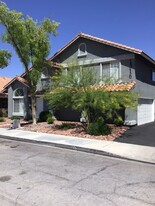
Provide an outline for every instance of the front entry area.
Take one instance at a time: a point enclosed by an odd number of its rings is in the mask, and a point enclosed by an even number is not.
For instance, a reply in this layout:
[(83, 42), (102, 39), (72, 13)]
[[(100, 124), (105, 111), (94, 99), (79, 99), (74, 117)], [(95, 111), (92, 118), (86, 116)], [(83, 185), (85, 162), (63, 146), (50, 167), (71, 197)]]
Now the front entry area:
[(37, 97), (36, 100), (36, 117), (39, 118), (40, 111), (41, 113), (43, 110), (43, 99), (41, 97)]
[(137, 125), (141, 125), (155, 121), (154, 120), (154, 100), (152, 99), (147, 99), (141, 98), (139, 99), (138, 100), (138, 104), (137, 119)]

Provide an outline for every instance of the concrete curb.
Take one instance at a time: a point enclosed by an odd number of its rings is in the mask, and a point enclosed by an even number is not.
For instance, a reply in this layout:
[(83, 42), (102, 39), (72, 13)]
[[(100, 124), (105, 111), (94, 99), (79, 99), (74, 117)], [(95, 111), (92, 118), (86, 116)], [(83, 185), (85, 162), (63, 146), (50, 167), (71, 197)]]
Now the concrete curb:
[(0, 135), (0, 138), (11, 140), (13, 140), (21, 142), (25, 142), (32, 143), (40, 145), (46, 145), (60, 148), (73, 150), (78, 151), (89, 153), (105, 156), (116, 158), (132, 161), (137, 162), (149, 164), (155, 165), (155, 163), (153, 162), (139, 160), (130, 158), (124, 157), (120, 155), (117, 155), (113, 153), (107, 152), (102, 150), (89, 148), (77, 146), (73, 146), (73, 145), (57, 143), (53, 142), (49, 142), (41, 140), (35, 140), (22, 138), (2, 135)]

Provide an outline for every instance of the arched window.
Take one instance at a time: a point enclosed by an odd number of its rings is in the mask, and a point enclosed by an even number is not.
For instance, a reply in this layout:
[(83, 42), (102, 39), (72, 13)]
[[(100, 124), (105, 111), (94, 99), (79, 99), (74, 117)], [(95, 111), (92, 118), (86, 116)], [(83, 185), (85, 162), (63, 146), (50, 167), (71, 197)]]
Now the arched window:
[(81, 43), (78, 48), (78, 57), (86, 56), (87, 54), (87, 48), (85, 43)]
[(41, 79), (48, 78), (49, 76), (48, 72), (48, 68), (44, 68), (41, 76)]
[(24, 114), (24, 93), (23, 89), (19, 88), (14, 91), (13, 100), (13, 115), (23, 116)]
[(16, 89), (14, 93), (14, 97), (23, 97), (24, 95), (23, 89)]

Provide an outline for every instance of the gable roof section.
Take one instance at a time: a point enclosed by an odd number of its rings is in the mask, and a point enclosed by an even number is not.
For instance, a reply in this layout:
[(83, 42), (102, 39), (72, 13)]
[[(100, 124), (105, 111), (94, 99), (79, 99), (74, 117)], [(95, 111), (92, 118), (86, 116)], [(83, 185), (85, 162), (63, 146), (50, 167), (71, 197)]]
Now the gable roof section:
[(16, 79), (23, 84), (28, 87), (29, 87), (27, 80), (26, 80), (20, 76), (16, 76)]
[(16, 76), (16, 77), (12, 79), (12, 80), (8, 82), (9, 83), (5, 85), (2, 91), (3, 93), (7, 87), (15, 81), (16, 81), (16, 80), (20, 82), (26, 86), (29, 87), (28, 83), (25, 79), (20, 76)]
[[(58, 68), (58, 69), (62, 67), (59, 63), (55, 62), (51, 62), (54, 64), (52, 65), (54, 68)], [(27, 71), (23, 72), (25, 73), (22, 73), (20, 77), (25, 77), (25, 76), (27, 73)], [(34, 68), (32, 67), (30, 67), (29, 70), (30, 71)], [(47, 61), (49, 61), (48, 59)]]
[(0, 77), (0, 92), (2, 92), (3, 88), (4, 90), (5, 85), (9, 83), (12, 79), (13, 78), (4, 77)]
[(121, 44), (110, 41), (100, 38), (89, 35), (81, 32), (77, 35), (63, 47), (48, 60), (52, 60), (51, 61), (62, 52), (73, 43), (78, 39), (81, 37), (85, 38), (86, 39), (87, 39), (101, 43), (111, 46), (121, 49), (131, 52), (135, 54), (138, 54), (142, 56), (153, 63), (154, 65), (155, 63), (154, 59), (151, 58), (151, 57), (141, 50), (131, 47)]
[[(22, 72), (21, 76), (16, 76), (16, 77), (11, 79), (10, 77), (10, 82), (9, 80), (8, 85), (7, 83), (2, 91), (3, 93), (7, 87), (15, 81), (17, 80), (22, 83), (26, 86), (29, 87), (28, 82), (24, 79), (25, 75), (26, 77), (27, 71), (23, 73)], [(61, 65), (59, 63), (55, 62), (53, 62), (53, 67), (56, 68), (61, 68)], [(32, 67), (30, 67), (29, 70), (30, 71), (34, 68)]]

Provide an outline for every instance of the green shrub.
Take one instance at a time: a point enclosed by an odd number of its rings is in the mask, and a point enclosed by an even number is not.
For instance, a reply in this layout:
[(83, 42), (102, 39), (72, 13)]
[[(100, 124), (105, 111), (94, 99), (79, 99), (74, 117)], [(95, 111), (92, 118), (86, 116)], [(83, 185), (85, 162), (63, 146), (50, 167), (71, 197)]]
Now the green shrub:
[(53, 124), (54, 120), (55, 119), (51, 116), (50, 115), (47, 119), (47, 123), (49, 124)]
[(52, 117), (52, 114), (48, 111), (42, 111), (39, 115), (39, 121), (42, 122), (47, 122), (48, 117)]
[(6, 120), (2, 117), (0, 117), (0, 122), (4, 122)]
[(6, 108), (0, 108), (0, 116), (3, 117), (7, 117), (7, 114), (8, 112)]
[(13, 116), (12, 115), (11, 120), (20, 120), (20, 117), (18, 116)]
[(74, 128), (75, 125), (70, 123), (63, 123), (58, 127), (61, 129), (65, 129), (65, 130)]
[(121, 117), (120, 116), (118, 117), (114, 120), (114, 124), (117, 126), (119, 126), (123, 125), (123, 121)]
[(90, 123), (88, 127), (88, 130), (89, 134), (97, 136), (102, 135), (107, 135), (111, 133), (111, 130), (107, 124), (106, 126), (102, 117), (99, 117), (96, 122)]

